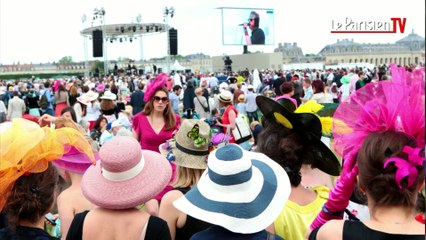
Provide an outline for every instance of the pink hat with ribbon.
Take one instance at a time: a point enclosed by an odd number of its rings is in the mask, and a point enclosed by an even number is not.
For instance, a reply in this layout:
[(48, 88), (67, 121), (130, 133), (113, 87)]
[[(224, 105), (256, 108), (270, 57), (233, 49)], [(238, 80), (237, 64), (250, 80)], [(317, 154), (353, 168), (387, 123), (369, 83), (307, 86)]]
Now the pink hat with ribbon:
[[(87, 155), (79, 151), (74, 147), (71, 147), (69, 151), (60, 158), (52, 162), (55, 166), (61, 169), (72, 172), (82, 174), (92, 165), (94, 164)], [(95, 161), (99, 159), (99, 154), (94, 152)]]
[(165, 157), (159, 153), (148, 150), (141, 150), (139, 142), (132, 137), (124, 136), (116, 136), (104, 144), (99, 151), (100, 159), (95, 166), (90, 166), (84, 174), (81, 184), (83, 194), (89, 201), (98, 206), (108, 209), (126, 209), (133, 208), (152, 199), (168, 185), (172, 174), (171, 166)]

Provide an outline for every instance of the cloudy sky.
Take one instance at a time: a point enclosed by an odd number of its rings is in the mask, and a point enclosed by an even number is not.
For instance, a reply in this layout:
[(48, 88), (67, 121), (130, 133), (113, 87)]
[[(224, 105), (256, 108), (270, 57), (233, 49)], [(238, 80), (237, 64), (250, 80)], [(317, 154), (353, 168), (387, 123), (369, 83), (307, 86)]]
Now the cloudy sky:
[[(242, 46), (223, 46), (222, 41), (222, 20), (220, 7), (274, 8), (275, 44), (268, 46), (250, 46), (249, 51), (272, 52), (280, 42), (297, 42), (305, 53), (317, 53), (326, 45), (335, 42), (339, 39), (348, 38), (360, 43), (392, 43), (408, 35), (413, 30), (424, 38), (425, 34), (425, 0), (417, 0), (400, 1), (394, 0), (323, 0), (319, 1), (313, 0), (186, 0), (173, 1), (169, 0), (143, 1), (127, 0), (113, 1), (77, 0), (68, 1), (62, 0), (0, 0), (0, 64), (54, 62), (65, 56), (72, 56), (74, 61), (85, 61), (85, 48), (84, 39), (79, 32), (90, 25), (93, 9), (103, 7), (105, 11), (106, 24), (131, 23), (139, 13), (144, 23), (153, 22), (163, 23), (163, 8), (172, 6), (176, 9), (175, 16), (170, 19), (170, 25), (178, 29), (179, 54), (185, 55), (200, 52), (213, 56), (228, 54), (237, 54), (242, 52)], [(129, 57), (133, 59), (160, 57), (165, 56), (167, 43), (165, 33), (152, 36), (143, 36), (142, 47), (140, 41), (107, 44), (107, 59), (116, 59), (120, 57)], [(389, 34), (331, 34), (332, 24), (345, 23), (346, 19), (351, 19), (355, 22), (391, 22), (390, 18), (406, 18), (405, 33)], [(87, 43), (88, 60), (92, 59), (92, 45), (90, 39)], [(85, 13), (89, 21), (82, 23), (81, 19)]]

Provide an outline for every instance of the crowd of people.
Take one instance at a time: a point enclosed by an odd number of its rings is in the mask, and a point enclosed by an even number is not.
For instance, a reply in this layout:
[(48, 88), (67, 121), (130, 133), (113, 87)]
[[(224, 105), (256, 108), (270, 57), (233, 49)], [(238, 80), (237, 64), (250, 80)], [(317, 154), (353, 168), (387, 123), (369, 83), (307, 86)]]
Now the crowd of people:
[(320, 239), (425, 239), (424, 215), (425, 91), (425, 72), (422, 66), (401, 67), (391, 64), (385, 73), (366, 68), (318, 70), (314, 69), (283, 71), (257, 70), (234, 73), (185, 73), (130, 75), (123, 73), (102, 77), (54, 79), (27, 79), (0, 83), (0, 239), (283, 239), (287, 240)]

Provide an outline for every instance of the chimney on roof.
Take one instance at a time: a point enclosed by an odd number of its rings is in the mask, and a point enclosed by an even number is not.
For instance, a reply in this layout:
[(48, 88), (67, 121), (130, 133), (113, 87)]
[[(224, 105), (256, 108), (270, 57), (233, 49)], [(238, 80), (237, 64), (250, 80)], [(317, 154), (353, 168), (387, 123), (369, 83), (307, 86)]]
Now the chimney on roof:
[(294, 41), (293, 46), (297, 47), (297, 43), (295, 42)]

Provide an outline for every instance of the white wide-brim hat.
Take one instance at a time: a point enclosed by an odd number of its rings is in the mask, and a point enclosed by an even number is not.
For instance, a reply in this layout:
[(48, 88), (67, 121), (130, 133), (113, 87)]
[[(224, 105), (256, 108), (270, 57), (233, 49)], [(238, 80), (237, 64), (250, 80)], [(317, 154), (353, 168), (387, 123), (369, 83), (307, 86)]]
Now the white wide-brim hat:
[(250, 152), (244, 150), (239, 146), (235, 144), (229, 144), (210, 153), (208, 160), (208, 168), (201, 177), (197, 185), (184, 195), (173, 203), (177, 209), (193, 217), (212, 224), (224, 227), (232, 232), (246, 234), (255, 233), (261, 231), (274, 222), (283, 209), (291, 191), (291, 186), (288, 176), (282, 167), (262, 153)]
[(100, 99), (113, 100), (113, 101), (116, 100), (117, 96), (113, 93), (110, 91), (105, 91), (103, 96), (101, 97), (100, 98)]
[(86, 93), (82, 94), (81, 96), (76, 99), (83, 104), (87, 105), (91, 102), (97, 99), (99, 95), (98, 93), (90, 90)]

